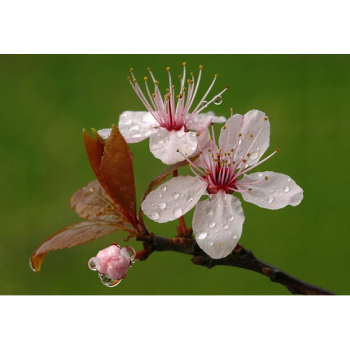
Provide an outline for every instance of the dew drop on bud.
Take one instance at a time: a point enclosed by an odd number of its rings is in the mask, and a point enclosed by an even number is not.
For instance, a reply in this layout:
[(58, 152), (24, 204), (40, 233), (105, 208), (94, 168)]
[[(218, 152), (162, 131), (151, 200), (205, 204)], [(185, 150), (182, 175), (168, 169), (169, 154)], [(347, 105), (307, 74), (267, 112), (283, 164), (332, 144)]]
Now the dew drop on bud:
[(214, 103), (216, 105), (220, 105), (223, 101), (223, 100), (222, 96), (219, 96), (215, 98)]
[(91, 258), (88, 263), (88, 267), (93, 271), (97, 271), (96, 265), (94, 259), (96, 258)]
[(112, 279), (108, 278), (106, 275), (99, 273), (98, 275), (101, 282), (104, 286), (109, 287), (114, 287), (118, 285), (121, 281), (122, 280)]

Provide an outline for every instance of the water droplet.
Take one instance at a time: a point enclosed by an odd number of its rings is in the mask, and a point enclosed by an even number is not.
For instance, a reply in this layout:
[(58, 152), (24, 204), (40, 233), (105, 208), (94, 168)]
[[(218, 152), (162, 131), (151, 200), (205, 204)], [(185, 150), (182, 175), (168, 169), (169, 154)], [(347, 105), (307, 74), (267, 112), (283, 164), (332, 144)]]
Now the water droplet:
[(203, 239), (206, 238), (207, 234), (207, 232), (201, 232), (198, 236), (197, 238), (199, 239)]
[(210, 223), (209, 221), (209, 226), (210, 228), (214, 228), (216, 224), (215, 222), (211, 221)]
[(259, 152), (257, 151), (253, 152), (252, 152), (249, 158), (251, 160), (256, 160), (259, 156)]
[(234, 216), (230, 216), (228, 219), (228, 221), (233, 221), (234, 220)]
[(275, 200), (274, 199), (272, 196), (268, 196), (267, 198), (267, 202), (270, 203), (271, 203)]
[(287, 180), (287, 181), (291, 181), (291, 180), (290, 176)]
[(276, 191), (273, 190), (271, 188), (268, 192), (272, 194)]
[(192, 202), (193, 201), (193, 197), (188, 197), (187, 200), (188, 202)]
[(164, 141), (164, 143), (170, 142), (169, 141), (169, 137), (165, 137), (163, 141)]
[(179, 197), (179, 193), (175, 192), (172, 194), (172, 198), (175, 200), (177, 200)]
[(150, 218), (153, 220), (158, 220), (159, 218), (159, 214), (156, 212), (154, 212), (150, 214)]
[(178, 208), (173, 211), (175, 212), (173, 212), (176, 218), (180, 217), (182, 214), (182, 210), (179, 208)]
[(227, 197), (225, 193), (224, 198), (224, 200), (227, 200)]
[(162, 209), (166, 208), (166, 203), (164, 202), (160, 202), (159, 204), (158, 202), (158, 206), (161, 210)]
[(237, 235), (233, 235), (233, 239), (237, 239), (239, 237)]
[(229, 227), (228, 224), (224, 224), (223, 227), (226, 231)]
[(217, 96), (214, 101), (215, 106), (216, 105), (220, 105), (223, 101), (223, 100), (222, 96)]
[(159, 194), (159, 198), (162, 198), (162, 194)]
[(141, 137), (141, 133), (137, 132), (138, 133), (134, 133), (132, 136), (136, 138), (139, 137)]
[(129, 130), (130, 132), (134, 131), (138, 131), (140, 129), (139, 126), (140, 125), (135, 124), (137, 125), (133, 125)]
[(241, 212), (242, 211), (242, 207), (241, 206), (237, 206), (236, 209), (237, 212)]
[(290, 188), (287, 186), (286, 185), (283, 189), (284, 192), (289, 192)]
[(264, 200), (265, 199), (261, 198), (261, 202), (264, 202)]
[(99, 273), (99, 278), (102, 284), (106, 286), (107, 287), (114, 287), (118, 285), (121, 281), (122, 280), (117, 280), (108, 278), (106, 275)]
[(211, 216), (212, 215), (214, 214), (213, 210), (209, 208), (207, 208), (206, 211), (207, 214)]
[(161, 185), (160, 187), (161, 191), (166, 191), (167, 188), (166, 185)]
[(245, 169), (248, 168), (249, 165), (247, 163), (245, 166)]
[(208, 243), (211, 247), (213, 245), (213, 241), (209, 241)]
[(262, 177), (263, 175), (263, 173), (258, 173), (258, 177)]
[(202, 103), (202, 107), (206, 106), (208, 103), (207, 101), (203, 101)]
[(96, 265), (94, 259), (95, 261), (95, 258), (91, 258), (88, 263), (89, 268), (93, 271), (97, 271)]
[(163, 144), (164, 143), (163, 139), (159, 139), (157, 142), (157, 144)]

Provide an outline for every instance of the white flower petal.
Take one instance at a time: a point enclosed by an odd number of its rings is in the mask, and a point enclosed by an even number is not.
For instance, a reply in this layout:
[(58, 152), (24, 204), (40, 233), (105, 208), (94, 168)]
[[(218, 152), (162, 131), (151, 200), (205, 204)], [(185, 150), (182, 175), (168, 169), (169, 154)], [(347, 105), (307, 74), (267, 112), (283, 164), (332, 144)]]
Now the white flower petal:
[(219, 139), (219, 148), (226, 151), (226, 152), (236, 148), (239, 139), (238, 135), (240, 132), (243, 121), (243, 117), (239, 114), (234, 115), (228, 119), (225, 125), (226, 128), (222, 128), (221, 131)]
[(196, 115), (188, 122), (187, 127), (188, 129), (193, 130), (199, 131), (209, 126), (211, 122), (218, 123), (224, 123), (227, 119), (223, 116), (215, 116), (214, 112), (210, 111), (206, 113), (201, 113)]
[(104, 129), (98, 130), (98, 133), (103, 139), (107, 139), (109, 136), (112, 130), (111, 128), (108, 128)]
[(193, 221), (193, 230), (198, 244), (202, 250), (214, 259), (219, 259), (225, 257), (232, 252), (241, 237), (242, 229), (245, 217), (239, 199), (231, 195), (225, 194), (222, 190), (216, 194), (211, 195), (211, 199), (203, 201), (197, 203), (194, 214)]
[(246, 164), (251, 165), (258, 163), (260, 159), (265, 152), (269, 146), (270, 136), (270, 123), (264, 112), (256, 110), (252, 110), (245, 114), (243, 118), (243, 124), (241, 130), (239, 131), (242, 135), (240, 138), (240, 143), (235, 158), (236, 162), (240, 160), (246, 153), (248, 149), (252, 144), (254, 142), (253, 146), (250, 148), (249, 152), (250, 156), (246, 158), (247, 162)]
[(157, 122), (149, 112), (140, 112), (124, 111), (120, 116), (118, 125), (121, 133), (128, 143), (134, 143), (139, 142), (145, 139), (159, 130), (155, 129), (160, 125)]
[[(254, 182), (262, 180), (264, 181), (256, 184), (239, 186), (243, 189), (253, 188), (251, 189), (253, 190), (242, 193), (244, 200), (252, 203), (264, 208), (271, 209), (279, 209), (288, 205), (295, 206), (299, 204), (303, 198), (303, 191), (289, 176), (282, 174), (269, 171), (265, 172), (255, 173), (248, 175), (246, 175), (236, 184)], [(266, 175), (268, 179), (265, 180)]]
[(206, 190), (207, 184), (196, 177), (190, 176), (183, 177), (182, 175), (178, 177), (175, 177), (161, 185), (155, 190), (150, 193), (142, 203), (142, 210), (149, 218), (157, 222), (162, 223), (177, 219), (193, 208)]
[(185, 159), (183, 157), (177, 150), (179, 150), (187, 157), (191, 156), (195, 152), (197, 148), (197, 138), (194, 132), (184, 132), (184, 128), (178, 131), (173, 130), (169, 131), (164, 128), (160, 128), (156, 134), (152, 134), (150, 138), (150, 149), (154, 156), (159, 159), (164, 163), (169, 165), (174, 164)]

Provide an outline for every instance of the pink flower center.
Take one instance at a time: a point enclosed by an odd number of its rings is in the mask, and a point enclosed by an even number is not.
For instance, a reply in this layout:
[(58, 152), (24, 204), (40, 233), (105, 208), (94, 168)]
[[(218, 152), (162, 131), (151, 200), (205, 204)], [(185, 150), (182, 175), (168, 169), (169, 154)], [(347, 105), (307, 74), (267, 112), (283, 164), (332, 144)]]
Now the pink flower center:
[(191, 78), (187, 80), (187, 87), (185, 86), (186, 80), (186, 63), (183, 63), (183, 75), (179, 75), (180, 83), (179, 93), (176, 95), (176, 86), (172, 84), (172, 81), (169, 67), (167, 68), (169, 80), (169, 88), (166, 89), (166, 93), (163, 98), (159, 88), (159, 83), (155, 78), (149, 67), (148, 70), (154, 85), (154, 93), (151, 94), (148, 85), (148, 77), (144, 77), (146, 91), (148, 98), (143, 93), (133, 73), (133, 69), (130, 70), (132, 78), (128, 77), (131, 85), (138, 96), (144, 105), (161, 127), (165, 128), (169, 131), (174, 130), (178, 131), (184, 127), (187, 132), (190, 120), (198, 114), (212, 102), (220, 104), (222, 100), (221, 96), (228, 88), (228, 86), (222, 91), (208, 102), (205, 100), (212, 88), (218, 76), (216, 73), (214, 79), (209, 88), (195, 108), (190, 113), (190, 109), (197, 93), (201, 77), (203, 66), (199, 66), (199, 73), (197, 82), (195, 84), (195, 78), (193, 73), (191, 73)]

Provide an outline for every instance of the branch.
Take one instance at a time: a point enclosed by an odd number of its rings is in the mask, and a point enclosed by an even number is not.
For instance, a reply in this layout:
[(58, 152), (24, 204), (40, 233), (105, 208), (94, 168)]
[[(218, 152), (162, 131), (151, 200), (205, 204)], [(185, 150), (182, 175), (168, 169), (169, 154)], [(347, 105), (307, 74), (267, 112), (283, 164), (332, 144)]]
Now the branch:
[(213, 259), (200, 249), (196, 242), (189, 233), (187, 236), (171, 239), (161, 236), (150, 234), (137, 237), (137, 240), (143, 241), (145, 249), (137, 253), (136, 258), (140, 260), (145, 260), (152, 252), (173, 251), (189, 255), (193, 255), (192, 262), (197, 265), (201, 265), (210, 268), (219, 265), (238, 267), (254, 271), (267, 276), (273, 282), (279, 283), (285, 286), (292, 294), (315, 295), (333, 295), (335, 294), (324, 289), (302, 281), (256, 258), (251, 251), (238, 244), (233, 252), (226, 257), (221, 259)]

